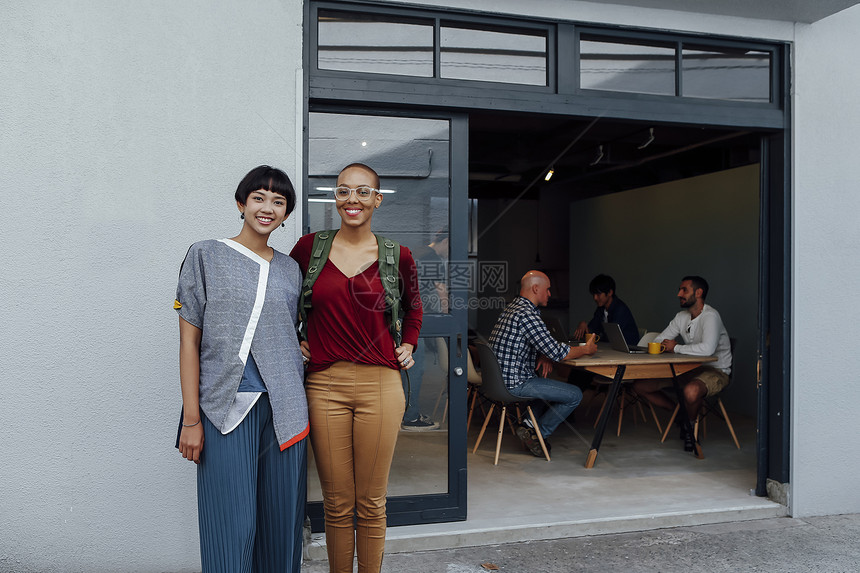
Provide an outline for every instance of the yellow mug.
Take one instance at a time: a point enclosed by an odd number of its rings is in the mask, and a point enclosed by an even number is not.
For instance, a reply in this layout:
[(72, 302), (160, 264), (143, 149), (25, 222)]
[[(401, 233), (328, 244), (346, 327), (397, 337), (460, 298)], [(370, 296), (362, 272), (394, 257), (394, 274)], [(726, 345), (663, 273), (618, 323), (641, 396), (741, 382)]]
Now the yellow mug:
[(666, 350), (664, 345), (660, 342), (649, 342), (648, 345), (648, 354), (660, 354)]
[(587, 335), (586, 333), (584, 338), (585, 342), (581, 342), (580, 341), (579, 346), (585, 346), (592, 337), (595, 344), (600, 340), (600, 336), (598, 334), (592, 333), (588, 333)]

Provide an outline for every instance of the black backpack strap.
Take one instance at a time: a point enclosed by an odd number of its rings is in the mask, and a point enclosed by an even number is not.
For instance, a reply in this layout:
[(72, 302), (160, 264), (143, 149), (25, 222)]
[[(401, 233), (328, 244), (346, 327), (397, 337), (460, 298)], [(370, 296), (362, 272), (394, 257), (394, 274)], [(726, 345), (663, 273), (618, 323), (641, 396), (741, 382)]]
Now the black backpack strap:
[(312, 287), (327, 262), (335, 234), (338, 230), (327, 230), (315, 233), (310, 257), (299, 297), (298, 309), (300, 321), (298, 329), (299, 335), (302, 340), (307, 340), (307, 315), (312, 305)]

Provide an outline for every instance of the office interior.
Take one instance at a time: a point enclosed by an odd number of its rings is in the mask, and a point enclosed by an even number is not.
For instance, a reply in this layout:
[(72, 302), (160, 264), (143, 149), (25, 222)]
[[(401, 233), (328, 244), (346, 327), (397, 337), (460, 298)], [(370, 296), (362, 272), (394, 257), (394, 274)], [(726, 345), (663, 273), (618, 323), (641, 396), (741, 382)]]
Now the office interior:
[[(684, 452), (675, 431), (663, 443), (653, 421), (634, 406), (619, 424), (616, 407), (595, 468), (587, 471), (583, 466), (602, 398), (587, 392), (583, 404), (553, 438), (552, 462), (533, 457), (506, 428), (499, 466), (492, 465), (498, 420), (493, 420), (479, 449), (472, 453), (484, 416), (479, 405), (468, 430), (468, 529), (495, 531), (499, 541), (516, 539), (517, 522), (502, 532), (497, 526), (514, 516), (520, 524), (537, 523), (600, 522), (651, 514), (652, 519), (666, 511), (718, 514), (729, 507), (749, 509), (751, 516), (779, 514), (782, 506), (750, 495), (756, 479), (755, 361), (757, 339), (760, 174), (759, 167), (760, 134), (733, 130), (525, 114), (472, 112), (469, 116), (469, 161), (470, 257), (480, 262), (504, 261), (508, 267), (505, 291), (473, 292), (471, 297), (501, 297), (508, 302), (516, 295), (519, 277), (529, 269), (540, 269), (551, 277), (553, 295), (543, 314), (558, 318), (569, 334), (595, 311), (587, 284), (598, 272), (613, 275), (618, 294), (629, 304), (641, 330), (661, 331), (678, 310), (677, 288), (682, 276), (693, 273), (706, 277), (712, 286), (707, 302), (719, 310), (730, 336), (737, 339), (733, 383), (722, 395), (742, 448), (736, 448), (722, 419), (710, 418), (703, 441), (707, 459), (699, 460)], [(390, 477), (389, 496), (442, 493), (447, 489), (447, 362), (433, 350), (442, 340), (422, 339), (430, 351), (419, 401), (422, 412), (441, 424), (437, 431), (401, 432)], [(442, 524), (396, 527), (391, 535), (415, 543), (414, 537), (462, 534), (463, 524)], [(488, 337), (500, 309), (497, 304), (476, 304), (468, 316), (471, 335)], [(322, 499), (311, 463), (309, 500)], [(547, 492), (577, 501), (559, 506)], [(657, 412), (664, 425), (671, 413)], [(502, 510), (496, 500), (507, 500)]]

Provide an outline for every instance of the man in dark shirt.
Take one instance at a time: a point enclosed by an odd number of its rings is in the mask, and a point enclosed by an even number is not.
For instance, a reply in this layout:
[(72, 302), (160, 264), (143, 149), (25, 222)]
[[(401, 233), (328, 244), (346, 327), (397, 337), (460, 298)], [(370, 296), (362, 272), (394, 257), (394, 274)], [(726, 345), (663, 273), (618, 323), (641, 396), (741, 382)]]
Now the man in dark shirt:
[(601, 274), (594, 277), (590, 283), (589, 288), (597, 307), (592, 318), (588, 323), (584, 321), (580, 322), (574, 334), (575, 339), (581, 339), (585, 333), (594, 333), (599, 335), (601, 339), (605, 339), (603, 324), (607, 322), (618, 323), (628, 345), (636, 345), (641, 338), (634, 318), (629, 308), (615, 293), (616, 284), (613, 278), (609, 275)]

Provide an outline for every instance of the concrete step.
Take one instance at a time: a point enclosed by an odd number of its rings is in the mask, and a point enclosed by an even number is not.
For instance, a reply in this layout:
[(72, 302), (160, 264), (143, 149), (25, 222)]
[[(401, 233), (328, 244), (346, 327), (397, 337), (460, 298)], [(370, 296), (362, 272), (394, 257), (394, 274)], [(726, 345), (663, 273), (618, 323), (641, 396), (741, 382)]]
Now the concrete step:
[[(395, 527), (387, 529), (385, 553), (396, 553), (455, 548), (620, 533), (679, 527), (773, 518), (787, 515), (786, 507), (763, 498), (750, 497), (750, 503), (733, 507), (703, 508), (697, 510), (657, 512), (647, 514), (591, 519), (543, 522), (525, 519), (521, 523), (513, 524), (493, 525), (488, 519), (447, 523)], [(325, 535), (321, 533), (313, 534), (306, 556), (312, 560), (326, 559)]]

